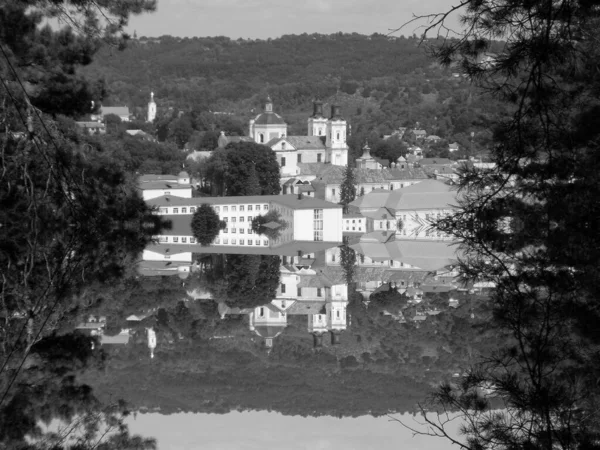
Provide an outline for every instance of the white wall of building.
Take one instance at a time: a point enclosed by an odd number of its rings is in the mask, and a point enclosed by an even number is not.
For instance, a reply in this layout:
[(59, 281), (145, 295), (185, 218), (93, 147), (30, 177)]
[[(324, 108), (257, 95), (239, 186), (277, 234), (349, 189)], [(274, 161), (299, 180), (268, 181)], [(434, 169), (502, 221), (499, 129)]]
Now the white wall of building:
[[(294, 227), (294, 240), (311, 241), (315, 241), (315, 227), (314, 210), (311, 209), (307, 210), (300, 210), (294, 211), (293, 221)], [(321, 210), (323, 214), (323, 241), (332, 242), (341, 242), (343, 238), (342, 233), (342, 208), (337, 209), (325, 209)]]
[(147, 189), (142, 191), (142, 195), (144, 200), (148, 200), (163, 196), (168, 195), (181, 198), (192, 198), (192, 187), (190, 186), (189, 188), (179, 189)]
[(164, 261), (187, 262), (192, 262), (192, 252), (185, 252), (169, 254), (165, 254), (148, 250), (144, 250), (141, 258), (145, 261)]

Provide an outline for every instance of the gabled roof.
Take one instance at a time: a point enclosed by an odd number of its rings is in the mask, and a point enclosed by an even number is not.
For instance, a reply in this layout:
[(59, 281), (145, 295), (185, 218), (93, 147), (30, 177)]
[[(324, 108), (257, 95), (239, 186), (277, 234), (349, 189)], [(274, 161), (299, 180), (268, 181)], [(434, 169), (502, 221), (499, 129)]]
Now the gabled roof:
[(392, 191), (386, 190), (374, 190), (361, 197), (359, 197), (350, 203), (351, 206), (355, 206), (359, 208), (363, 211), (364, 209), (385, 207), (385, 206)]
[(301, 315), (316, 314), (320, 314), (325, 307), (326, 303), (325, 301), (312, 301), (296, 300), (286, 312), (289, 315)]
[(299, 200), (297, 195), (292, 194), (290, 195), (236, 196), (216, 197), (202, 197), (184, 198), (172, 196), (162, 196), (147, 200), (147, 204), (158, 207), (165, 206), (192, 206), (196, 207), (203, 204), (216, 205), (242, 205), (265, 204), (277, 204), (289, 207), (295, 210), (310, 209), (342, 209), (340, 205), (316, 198), (304, 196)]
[(383, 171), (383, 176), (389, 181), (411, 180), (418, 179), (427, 179), (428, 177), (426, 173), (420, 168), (400, 169), (396, 168)]
[(433, 164), (448, 165), (452, 165), (456, 162), (447, 158), (422, 158), (417, 161), (421, 166)]
[(446, 209), (455, 206), (457, 202), (457, 192), (452, 190), (450, 186), (440, 181), (428, 179), (408, 187), (398, 190), (392, 191), (389, 195), (384, 205), (375, 205), (391, 208), (397, 211), (402, 210)]
[(325, 136), (288, 136), (284, 139), (297, 150), (326, 150), (325, 141)]

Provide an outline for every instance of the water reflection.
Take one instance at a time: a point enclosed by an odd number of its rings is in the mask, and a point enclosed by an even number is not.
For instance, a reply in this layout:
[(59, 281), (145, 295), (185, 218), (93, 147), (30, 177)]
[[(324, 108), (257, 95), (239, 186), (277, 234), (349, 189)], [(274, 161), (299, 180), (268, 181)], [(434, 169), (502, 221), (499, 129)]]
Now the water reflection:
[[(460, 285), (455, 264), (456, 247), (446, 240), (397, 240), (382, 229), (349, 238), (347, 244), (291, 241), (276, 246), (242, 247), (205, 247), (159, 242), (147, 247), (139, 264), (135, 289), (147, 292), (147, 304), (123, 312), (117, 328), (101, 318), (96, 331), (103, 347), (110, 347), (111, 358), (103, 375), (88, 375), (103, 396), (123, 395), (139, 410), (166, 413), (185, 411), (224, 413), (233, 410), (272, 410), (288, 414), (350, 416), (411, 411), (416, 401), (422, 400), (433, 385), (462, 373), (476, 353), (488, 344), (487, 338), (472, 338), (481, 334), (489, 314), (481, 287)], [(347, 252), (354, 252), (351, 281), (344, 263)]]

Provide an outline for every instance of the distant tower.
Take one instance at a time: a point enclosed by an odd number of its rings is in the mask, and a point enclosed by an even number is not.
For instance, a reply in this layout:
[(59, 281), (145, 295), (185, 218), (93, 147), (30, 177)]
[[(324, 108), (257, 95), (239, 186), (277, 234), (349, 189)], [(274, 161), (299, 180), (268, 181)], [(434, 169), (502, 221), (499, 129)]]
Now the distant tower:
[(326, 136), (327, 128), (327, 120), (323, 114), (323, 103), (318, 100), (313, 103), (313, 112), (312, 116), (308, 120), (308, 136)]
[(150, 350), (150, 354), (151, 358), (154, 358), (154, 350), (156, 347), (157, 342), (156, 338), (156, 334), (152, 327), (147, 330), (148, 347)]
[(334, 165), (340, 165), (345, 166), (348, 162), (348, 148), (346, 144), (346, 139), (347, 123), (341, 115), (340, 105), (332, 105), (331, 110), (331, 117), (327, 120), (326, 141), (326, 145), (330, 163)]
[(148, 122), (153, 122), (156, 116), (157, 109), (156, 104), (154, 100), (154, 95), (152, 91), (150, 101), (148, 104), (147, 121)]
[(285, 137), (287, 134), (287, 125), (281, 116), (273, 111), (273, 102), (269, 96), (265, 102), (264, 111), (249, 122), (249, 132), (251, 137), (254, 138), (255, 142), (261, 144), (265, 144), (272, 139), (276, 138)]

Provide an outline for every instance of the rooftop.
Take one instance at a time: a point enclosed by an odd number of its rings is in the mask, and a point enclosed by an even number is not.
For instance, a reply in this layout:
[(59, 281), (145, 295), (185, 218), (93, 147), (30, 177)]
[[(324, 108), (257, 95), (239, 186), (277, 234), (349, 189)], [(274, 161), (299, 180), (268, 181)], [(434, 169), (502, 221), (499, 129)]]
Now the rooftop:
[(129, 108), (124, 106), (113, 106), (115, 107), (102, 106), (101, 108), (101, 112), (102, 116), (105, 116), (109, 114), (112, 114), (120, 116), (129, 116)]
[(341, 209), (340, 205), (312, 197), (307, 196), (303, 196), (300, 200), (297, 195), (265, 195), (263, 196), (238, 196), (216, 197), (197, 197), (188, 199), (171, 196), (162, 196), (147, 201), (147, 204), (154, 206), (200, 206), (201, 204), (218, 205), (246, 205), (271, 203), (291, 208), (295, 210), (310, 209)]
[(283, 118), (279, 115), (273, 112), (268, 112), (266, 111), (256, 116), (254, 120), (254, 124), (261, 125), (287, 125)]

